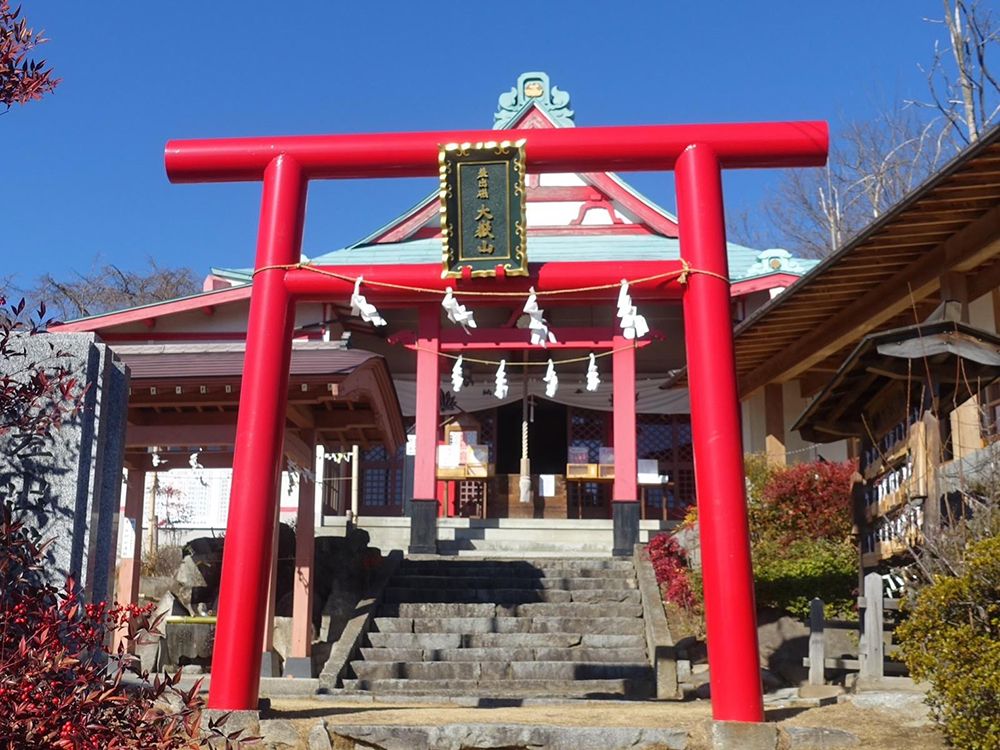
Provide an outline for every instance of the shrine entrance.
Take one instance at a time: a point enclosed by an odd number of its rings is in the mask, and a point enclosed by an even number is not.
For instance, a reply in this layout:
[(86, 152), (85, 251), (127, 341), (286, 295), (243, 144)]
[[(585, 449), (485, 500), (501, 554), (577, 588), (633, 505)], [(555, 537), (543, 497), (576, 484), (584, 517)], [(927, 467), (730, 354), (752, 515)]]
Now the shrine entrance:
[[(236, 439), (230, 508), (224, 552), (209, 706), (219, 709), (249, 709), (257, 707), (267, 594), (273, 554), (277, 486), (288, 397), (288, 378), (296, 304), (305, 300), (348, 300), (370, 321), (381, 320), (376, 307), (417, 310), (418, 326), (411, 345), (416, 354), (415, 456), (410, 551), (434, 551), (438, 510), (436, 491), (442, 353), (479, 350), (538, 350), (542, 319), (536, 299), (559, 297), (574, 305), (614, 304), (628, 288), (631, 301), (676, 300), (682, 305), (697, 485), (713, 713), (716, 720), (760, 722), (763, 712), (748, 531), (721, 184), (721, 169), (825, 165), (828, 141), (825, 123), (782, 123), (509, 130), (502, 134), (524, 146), (519, 169), (537, 173), (658, 170), (675, 170), (681, 260), (529, 263), (524, 251), (489, 279), (463, 273), (442, 279), (441, 264), (343, 267), (300, 262), (306, 192), (310, 180), (446, 175), (445, 149), (458, 159), (475, 144), (505, 153), (495, 131), (284, 137), (169, 142), (166, 148), (167, 173), (174, 182), (263, 181), (263, 194)], [(564, 341), (546, 343), (554, 358), (561, 348), (604, 352), (612, 362), (615, 404), (612, 509), (616, 553), (630, 554), (638, 535), (639, 507), (636, 448), (635, 331), (629, 340), (623, 316), (622, 327), (571, 331)], [(482, 327), (471, 333), (441, 330), (441, 307), (452, 291), (464, 301), (518, 297), (531, 317), (531, 341), (526, 330)], [(493, 261), (495, 242), (526, 232), (526, 220), (510, 215), (490, 228), (492, 205), (469, 206), (481, 223), (466, 230), (482, 257), (477, 258), (480, 273)], [(506, 390), (502, 359), (496, 375), (498, 393)], [(450, 192), (448, 211), (462, 211)], [(510, 182), (512, 201), (519, 186)]]

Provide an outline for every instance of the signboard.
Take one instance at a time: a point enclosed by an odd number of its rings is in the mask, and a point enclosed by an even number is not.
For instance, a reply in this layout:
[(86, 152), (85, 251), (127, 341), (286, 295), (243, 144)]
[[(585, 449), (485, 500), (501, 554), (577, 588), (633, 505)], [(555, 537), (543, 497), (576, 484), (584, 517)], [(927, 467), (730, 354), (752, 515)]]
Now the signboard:
[(443, 277), (461, 277), (464, 269), (469, 269), (472, 277), (495, 276), (497, 267), (502, 267), (506, 275), (523, 276), (528, 274), (526, 244), (524, 139), (514, 143), (506, 141), (471, 144), (447, 144), (439, 150), (441, 218), (443, 250)]

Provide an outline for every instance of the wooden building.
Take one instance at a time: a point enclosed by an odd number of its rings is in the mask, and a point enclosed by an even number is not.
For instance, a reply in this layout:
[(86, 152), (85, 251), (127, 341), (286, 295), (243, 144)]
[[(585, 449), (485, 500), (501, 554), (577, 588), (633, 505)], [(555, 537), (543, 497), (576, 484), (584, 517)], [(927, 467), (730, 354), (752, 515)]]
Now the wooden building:
[(744, 447), (765, 452), (776, 462), (857, 457), (862, 478), (855, 504), (859, 549), (864, 569), (885, 568), (907, 563), (909, 545), (948, 520), (959, 465), (970, 479), (978, 458), (997, 437), (999, 388), (992, 384), (1000, 373), (1000, 130), (995, 127), (837, 252), (822, 261), (790, 289), (749, 316), (735, 329), (735, 348), (744, 409)]

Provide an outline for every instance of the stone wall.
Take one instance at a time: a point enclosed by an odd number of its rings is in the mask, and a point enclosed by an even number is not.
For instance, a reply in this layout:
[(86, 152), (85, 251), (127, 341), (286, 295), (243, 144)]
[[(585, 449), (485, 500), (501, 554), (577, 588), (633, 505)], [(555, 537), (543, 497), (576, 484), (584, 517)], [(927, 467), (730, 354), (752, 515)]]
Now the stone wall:
[(113, 581), (122, 480), (129, 374), (123, 362), (93, 334), (43, 334), (23, 337), (15, 345), (25, 356), (0, 359), (0, 371), (16, 378), (25, 377), (25, 363), (37, 362), (41, 367), (65, 366), (85, 389), (79, 411), (53, 431), (52, 440), (34, 450), (15, 455), (8, 442), (18, 438), (12, 434), (0, 435), (0, 496), (14, 502), (16, 515), (38, 531), (42, 540), (52, 540), (47, 550), (49, 562), (47, 572), (51, 581), (59, 586), (72, 574), (90, 601), (113, 600)]

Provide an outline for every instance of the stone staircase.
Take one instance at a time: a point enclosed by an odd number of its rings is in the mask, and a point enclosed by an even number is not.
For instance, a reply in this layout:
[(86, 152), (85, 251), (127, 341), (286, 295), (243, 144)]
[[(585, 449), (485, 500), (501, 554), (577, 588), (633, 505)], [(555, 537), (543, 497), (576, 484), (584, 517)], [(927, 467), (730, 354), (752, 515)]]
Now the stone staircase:
[(432, 558), (404, 560), (389, 582), (361, 660), (350, 662), (354, 677), (344, 680), (344, 689), (371, 693), (506, 698), (544, 697), (591, 698), (648, 697), (653, 687), (653, 674), (648, 660), (641, 603), (631, 560), (543, 558), (525, 561)]

